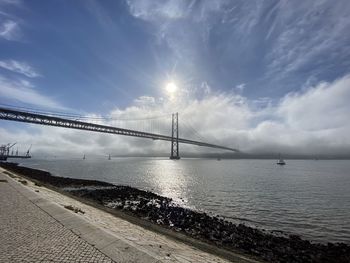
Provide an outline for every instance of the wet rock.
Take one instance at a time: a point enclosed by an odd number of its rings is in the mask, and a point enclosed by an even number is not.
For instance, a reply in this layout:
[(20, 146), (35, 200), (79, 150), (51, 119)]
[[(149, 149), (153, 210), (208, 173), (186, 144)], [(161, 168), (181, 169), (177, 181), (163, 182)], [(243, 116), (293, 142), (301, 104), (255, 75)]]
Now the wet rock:
[(127, 186), (121, 186), (93, 180), (85, 180), (59, 177), (53, 176), (47, 172), (9, 164), (0, 164), (5, 168), (22, 174), (32, 179), (64, 189), (74, 195), (87, 199), (114, 209), (122, 210), (136, 217), (142, 218), (159, 225), (187, 235), (197, 239), (204, 240), (227, 250), (236, 249), (248, 254), (257, 256), (269, 262), (318, 262), (341, 263), (350, 262), (350, 249), (349, 245), (342, 243), (337, 243), (319, 244), (304, 240), (300, 236), (294, 235), (285, 236), (278, 232), (274, 233), (269, 232), (264, 229), (260, 230), (241, 224), (236, 225), (231, 222), (227, 221), (222, 217), (201, 212), (194, 211), (174, 204), (170, 198), (163, 197), (151, 192), (142, 190)]

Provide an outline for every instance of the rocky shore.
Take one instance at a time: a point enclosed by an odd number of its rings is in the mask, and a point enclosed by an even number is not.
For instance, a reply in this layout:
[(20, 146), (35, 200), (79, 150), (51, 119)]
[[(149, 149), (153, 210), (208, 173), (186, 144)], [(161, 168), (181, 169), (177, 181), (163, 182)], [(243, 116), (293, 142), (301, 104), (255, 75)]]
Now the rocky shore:
[(229, 250), (234, 249), (246, 254), (255, 256), (269, 262), (350, 262), (350, 246), (343, 243), (335, 243), (321, 244), (309, 242), (295, 235), (286, 236), (277, 236), (263, 230), (252, 228), (242, 224), (236, 225), (220, 217), (194, 211), (174, 204), (170, 198), (160, 196), (154, 193), (127, 186), (121, 186), (99, 181), (67, 178), (53, 176), (48, 172), (19, 166), (12, 163), (1, 163), (0, 166), (34, 180), (37, 182), (58, 188), (80, 198), (86, 199), (101, 205), (124, 212), (128, 214), (151, 222), (165, 228), (185, 234), (191, 237), (217, 246)]

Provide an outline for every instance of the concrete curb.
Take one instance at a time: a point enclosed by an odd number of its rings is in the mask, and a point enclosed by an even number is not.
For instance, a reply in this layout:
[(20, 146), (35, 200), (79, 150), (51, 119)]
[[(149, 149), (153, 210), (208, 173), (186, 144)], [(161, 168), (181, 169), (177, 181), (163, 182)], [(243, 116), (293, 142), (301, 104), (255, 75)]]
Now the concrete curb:
[(88, 243), (116, 262), (143, 262), (147, 263), (156, 262), (161, 262), (161, 260), (150, 255), (145, 252), (138, 249), (100, 228), (93, 225), (73, 212), (66, 209), (56, 204), (39, 197), (36, 193), (22, 185), (14, 179), (7, 176), (9, 184), (16, 190), (30, 201), (65, 227), (71, 230), (75, 234)]
[[(20, 189), (26, 190), (33, 200), (29, 199), (39, 207), (63, 225), (79, 236), (84, 240), (98, 249), (103, 253), (118, 262), (168, 262), (164, 258), (135, 247), (127, 241), (121, 239), (91, 224), (71, 211), (63, 208), (54, 203), (44, 200), (35, 193), (14, 180)], [(82, 203), (113, 215), (132, 224), (139, 226), (164, 236), (173, 240), (190, 246), (232, 262), (243, 263), (261, 263), (266, 262), (240, 253), (219, 248), (201, 241), (192, 239), (181, 233), (176, 233), (168, 229), (162, 228), (147, 221), (136, 218), (116, 210), (102, 206), (91, 201), (74, 196), (49, 185), (47, 185), (22, 175), (11, 172), (10, 173), (29, 181), (38, 183), (44, 187)], [(127, 252), (136, 256), (131, 261), (122, 255)], [(76, 222), (75, 216), (81, 221)]]

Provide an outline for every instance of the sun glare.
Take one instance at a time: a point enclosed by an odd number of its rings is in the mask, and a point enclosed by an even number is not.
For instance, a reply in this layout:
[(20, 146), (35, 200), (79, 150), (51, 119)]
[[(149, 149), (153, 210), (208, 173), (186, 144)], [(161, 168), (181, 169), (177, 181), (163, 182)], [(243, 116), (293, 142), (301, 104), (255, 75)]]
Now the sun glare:
[(176, 84), (172, 82), (170, 82), (166, 85), (166, 89), (168, 93), (172, 94), (176, 92), (177, 88)]

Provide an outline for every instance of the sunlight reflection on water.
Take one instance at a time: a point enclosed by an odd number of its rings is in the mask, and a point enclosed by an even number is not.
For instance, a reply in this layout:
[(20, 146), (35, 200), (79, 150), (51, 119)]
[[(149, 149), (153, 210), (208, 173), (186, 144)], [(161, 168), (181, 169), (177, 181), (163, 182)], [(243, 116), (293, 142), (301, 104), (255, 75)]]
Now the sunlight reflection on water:
[(187, 178), (183, 175), (186, 173), (186, 168), (179, 162), (174, 161), (170, 160), (164, 160), (161, 162), (153, 162), (149, 170), (146, 171), (146, 175), (149, 179), (150, 183), (158, 190), (158, 194), (169, 197), (173, 199), (175, 203), (182, 204), (187, 204), (188, 202), (187, 192), (188, 186)]
[(114, 158), (110, 161), (101, 159), (73, 160), (27, 160), (22, 163), (26, 165), (47, 170), (57, 175), (71, 177), (102, 180), (117, 184), (129, 185), (151, 191), (174, 199), (175, 202), (191, 208), (225, 216), (226, 218), (235, 222), (242, 222), (272, 230), (281, 230), (291, 233), (295, 233), (316, 241), (338, 241), (350, 243), (350, 161), (340, 161), (288, 160), (287, 165), (283, 167), (275, 165), (275, 160), (224, 160), (220, 161), (205, 159), (183, 159), (175, 161), (164, 158)]

